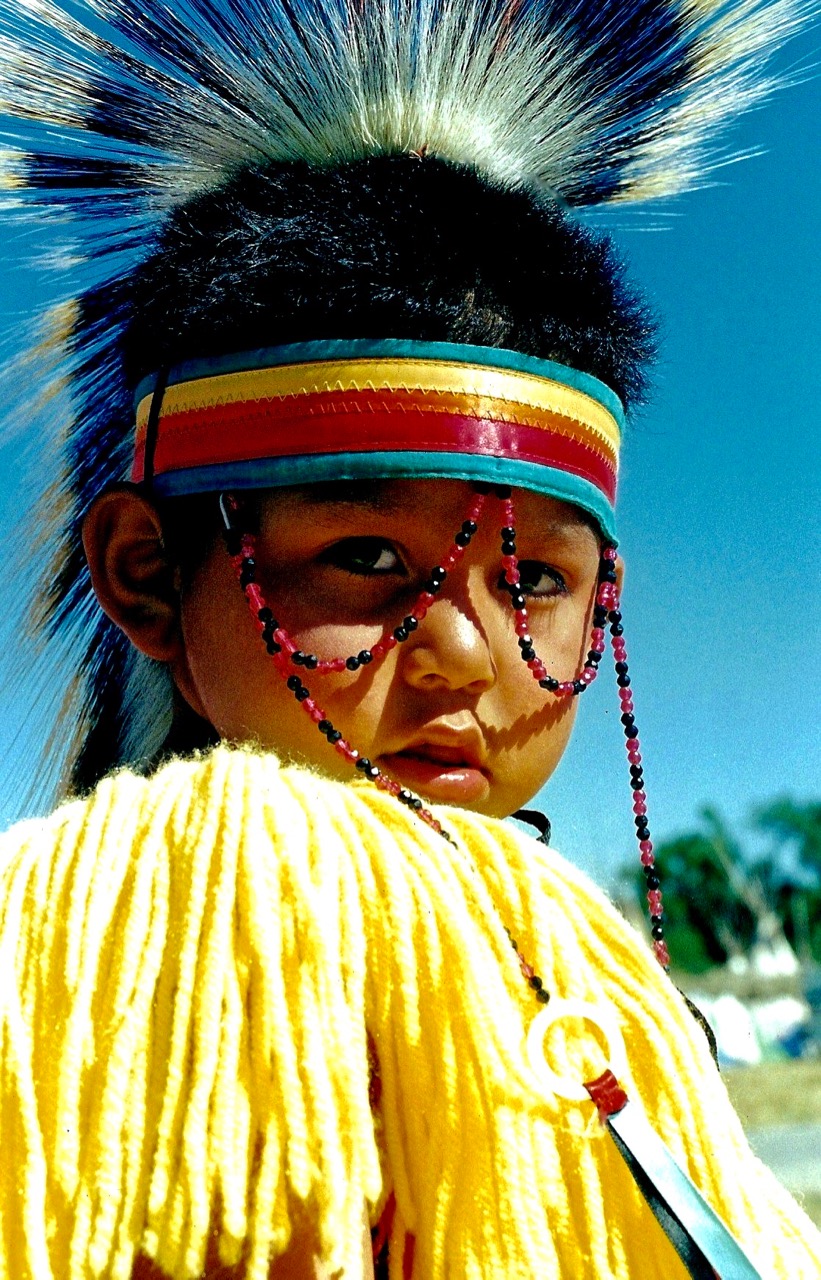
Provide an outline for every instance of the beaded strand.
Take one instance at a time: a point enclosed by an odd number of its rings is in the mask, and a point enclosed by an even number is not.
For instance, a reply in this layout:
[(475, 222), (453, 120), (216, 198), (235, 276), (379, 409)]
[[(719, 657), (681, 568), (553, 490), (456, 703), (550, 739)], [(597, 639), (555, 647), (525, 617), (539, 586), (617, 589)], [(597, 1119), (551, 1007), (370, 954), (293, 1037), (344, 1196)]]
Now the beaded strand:
[(606, 613), (604, 605), (605, 586), (610, 580), (612, 565), (605, 552), (614, 548), (606, 546), (601, 555), (590, 648), (583, 669), (576, 678), (570, 681), (559, 681), (549, 675), (542, 659), (537, 654), (529, 629), (529, 620), (525, 597), (520, 589), (521, 577), (518, 565), (514, 508), (508, 489), (503, 497), (505, 523), (501, 530), (501, 549), (505, 583), (510, 595), (515, 618), (515, 629), (522, 658), (540, 687), (558, 696), (578, 696), (595, 680), (602, 654), (605, 650), (605, 635), (603, 624)]
[[(426, 614), (435, 593), (426, 589), (437, 582), (440, 590), (449, 570), (458, 562), (475, 534), (486, 494), (479, 492), (441, 567), (435, 568), (415, 607), (402, 624), (367, 651), (346, 659), (322, 660), (298, 650), (267, 605), (256, 582), (255, 538), (232, 527), (224, 497), (221, 502), (226, 525), (226, 547), (254, 620), (278, 673), (295, 699), (336, 752), (382, 790), (389, 793), (455, 848), (457, 843), (421, 799), (377, 767), (352, 746), (313, 697), (292, 664), (314, 670), (355, 671), (404, 642)], [(497, 492), (504, 503), (505, 524), (502, 530), (502, 559), (505, 583), (510, 590), (521, 654), (540, 686), (560, 696), (577, 695), (594, 680), (604, 648), (604, 625), (609, 622), (633, 795), (633, 809), (641, 862), (645, 874), (654, 953), (660, 965), (668, 972), (671, 959), (664, 939), (662, 898), (648, 822), (640, 744), (636, 727), (615, 570), (616, 548), (608, 544), (602, 550), (590, 648), (584, 670), (576, 681), (559, 682), (548, 676), (531, 643), (525, 598), (517, 589), (521, 580), (516, 555), (514, 512), (509, 488)], [(504, 927), (522, 973), (540, 1004), (550, 999), (542, 980), (520, 950), (510, 931)], [(234, 512), (237, 505), (229, 498), (226, 504)]]
[(300, 650), (285, 628), (275, 622), (269, 630), (271, 641), (289, 655), (292, 664), (322, 675), (356, 671), (361, 667), (379, 661), (398, 645), (404, 643), (417, 628), (446, 581), (448, 574), (463, 556), (478, 528), (478, 524), (486, 499), (486, 493), (476, 493), (467, 514), (448, 551), (439, 564), (431, 570), (413, 607), (398, 626), (386, 631), (370, 648), (348, 656), (325, 659)]

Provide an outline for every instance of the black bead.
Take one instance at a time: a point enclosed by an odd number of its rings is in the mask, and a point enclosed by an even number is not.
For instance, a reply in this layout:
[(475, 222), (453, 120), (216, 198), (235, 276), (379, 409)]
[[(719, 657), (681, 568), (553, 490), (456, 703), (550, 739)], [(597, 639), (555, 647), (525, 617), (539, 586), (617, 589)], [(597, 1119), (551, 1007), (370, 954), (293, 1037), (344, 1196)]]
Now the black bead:
[(587, 688), (587, 684), (583, 681), (576, 679), (572, 683), (573, 693), (576, 695), (581, 694)]
[(643, 774), (643, 767), (639, 764), (631, 763), (629, 767), (629, 771), (632, 777), (641, 777)]
[(265, 606), (259, 609), (257, 616), (259, 620), (265, 624), (270, 624), (275, 625), (274, 615), (269, 607)]
[(478, 526), (476, 522), (472, 520), (465, 520), (462, 525), (462, 532), (471, 537), (477, 532)]
[(662, 925), (664, 922), (664, 916), (662, 912), (661, 914), (656, 914), (650, 916), (651, 924), (658, 925)]
[(231, 529), (225, 532), (225, 541), (228, 554), (233, 557), (241, 554), (242, 544), (242, 536), (239, 531)]
[(511, 526), (506, 526), (501, 529), (501, 538), (506, 541), (511, 541), (515, 540), (516, 532), (515, 528)]
[(612, 624), (610, 628), (611, 635), (615, 637), (621, 637), (624, 633), (624, 627), (620, 624)]
[(601, 654), (594, 650), (589, 650), (586, 661), (586, 665), (590, 667), (597, 668), (601, 659)]
[(533, 645), (532, 637), (528, 634), (518, 638), (518, 644), (521, 649), (527, 648)]
[(536, 657), (536, 650), (529, 645), (521, 650), (521, 656), (524, 661), (527, 662), (533, 661)]
[(651, 932), (654, 939), (659, 940), (663, 940), (664, 935), (664, 931), (661, 925), (653, 925)]
[(660, 881), (657, 875), (653, 874), (648, 874), (646, 878), (646, 885), (649, 890), (658, 889), (660, 886)]
[(511, 601), (512, 605), (515, 610), (523, 610), (527, 604), (524, 596), (519, 590), (515, 591), (511, 591)]
[(295, 693), (295, 697), (298, 702), (302, 702), (309, 697), (309, 690), (303, 684)]
[(240, 585), (243, 589), (254, 582), (254, 569), (253, 564), (248, 568), (249, 562), (245, 561), (240, 571), (239, 580)]
[(512, 541), (503, 541), (501, 545), (501, 553), (506, 556), (514, 556), (517, 550), (516, 543)]
[(318, 722), (317, 727), (320, 732), (326, 736), (333, 728), (332, 723), (327, 719), (323, 719)]
[(302, 683), (299, 677), (295, 674), (287, 677), (287, 686), (291, 691), (296, 692), (296, 690), (302, 687)]
[(617, 685), (622, 688), (628, 688), (631, 684), (631, 680), (629, 675), (619, 675), (617, 678)]
[(626, 674), (628, 671), (628, 666), (626, 662), (622, 661), (617, 661), (614, 665), (615, 669), (618, 674)]
[(403, 619), (402, 626), (406, 632), (410, 633), (414, 631), (418, 628), (418, 619), (412, 615), (408, 615)]
[(537, 1001), (543, 1004), (549, 1003), (550, 998), (550, 994), (546, 990), (542, 988), (536, 992), (536, 997)]
[(328, 741), (332, 744), (338, 742), (342, 737), (342, 733), (337, 729), (332, 729), (327, 735)]
[(616, 584), (617, 580), (617, 576), (615, 572), (612, 568), (608, 568), (601, 576), (601, 581), (612, 584)]
[(358, 657), (353, 654), (346, 659), (346, 668), (351, 672), (358, 670), (360, 665)]
[(367, 777), (371, 780), (376, 780), (380, 775), (380, 770), (375, 766), (371, 765), (365, 772)]
[(304, 660), (304, 666), (309, 670), (315, 670), (318, 666), (319, 660), (317, 656), (313, 654), (306, 654)]
[(487, 482), (474, 481), (473, 484), (474, 491), (478, 494), (489, 494), (492, 486)]
[(639, 791), (643, 790), (644, 783), (643, 776), (638, 778), (631, 778), (630, 784), (632, 791)]
[(447, 575), (446, 571), (440, 567), (436, 567), (431, 570), (429, 577), (431, 582), (435, 584), (437, 588), (440, 587), (445, 580)]
[(621, 715), (621, 720), (623, 725), (628, 726), (634, 724), (634, 716), (631, 712), (626, 712)]
[(555, 692), (559, 686), (559, 680), (549, 676), (539, 680), (539, 686), (546, 690)]
[(460, 531), (456, 533), (454, 540), (455, 544), (461, 547), (465, 547), (470, 544), (471, 539), (470, 535), (464, 532)]
[(299, 666), (305, 665), (304, 664), (306, 656), (304, 652), (300, 650), (296, 650), (291, 655), (291, 661), (294, 665)]
[(624, 731), (625, 739), (632, 740), (638, 737), (638, 727), (634, 724), (625, 725)]
[(496, 484), (494, 488), (497, 497), (501, 499), (508, 499), (511, 495), (511, 487), (507, 485), (500, 485)]
[(365, 757), (360, 757), (356, 762), (356, 768), (364, 772), (371, 768), (371, 762), (369, 758)]
[(358, 655), (358, 658), (360, 665), (369, 665), (373, 660), (373, 656), (370, 650), (363, 649)]
[(543, 987), (543, 981), (537, 974), (528, 979), (530, 986), (535, 990), (541, 990)]
[(275, 655), (281, 652), (281, 645), (272, 639), (266, 643), (266, 648), (269, 655)]
[(410, 807), (416, 811), (422, 810), (423, 805), (423, 801), (419, 797), (413, 796), (410, 801)]
[(407, 640), (409, 634), (406, 628), (400, 625), (394, 629), (393, 635), (397, 642), (401, 643)]
[(411, 792), (403, 788), (399, 792), (397, 797), (400, 801), (402, 803), (409, 806), (414, 798)]

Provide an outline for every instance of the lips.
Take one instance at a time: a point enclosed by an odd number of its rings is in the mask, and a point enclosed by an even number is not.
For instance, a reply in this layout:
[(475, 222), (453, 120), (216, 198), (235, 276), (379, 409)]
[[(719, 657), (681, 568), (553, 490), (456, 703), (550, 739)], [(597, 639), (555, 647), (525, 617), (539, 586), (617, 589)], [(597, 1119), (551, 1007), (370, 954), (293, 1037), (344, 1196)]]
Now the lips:
[(490, 776), (484, 764), (485, 754), (480, 736), (472, 733), (462, 735), (450, 735), (439, 740), (420, 739), (405, 746), (399, 751), (382, 755), (380, 762), (386, 771), (398, 781), (412, 790), (418, 791), (435, 802), (467, 806), (485, 799), (490, 792)]

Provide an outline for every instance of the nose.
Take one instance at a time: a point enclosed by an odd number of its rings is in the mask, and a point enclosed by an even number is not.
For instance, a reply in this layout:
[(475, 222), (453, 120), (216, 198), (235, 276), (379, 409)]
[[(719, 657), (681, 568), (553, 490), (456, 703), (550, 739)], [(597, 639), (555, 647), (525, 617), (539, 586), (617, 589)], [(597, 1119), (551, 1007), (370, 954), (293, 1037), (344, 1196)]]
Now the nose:
[(481, 619), (487, 612), (478, 613), (477, 602), (465, 583), (465, 591), (440, 597), (431, 607), (412, 639), (403, 647), (402, 676), (411, 686), (432, 692), (464, 690), (475, 696), (493, 687), (497, 679), (497, 671), (489, 638)]

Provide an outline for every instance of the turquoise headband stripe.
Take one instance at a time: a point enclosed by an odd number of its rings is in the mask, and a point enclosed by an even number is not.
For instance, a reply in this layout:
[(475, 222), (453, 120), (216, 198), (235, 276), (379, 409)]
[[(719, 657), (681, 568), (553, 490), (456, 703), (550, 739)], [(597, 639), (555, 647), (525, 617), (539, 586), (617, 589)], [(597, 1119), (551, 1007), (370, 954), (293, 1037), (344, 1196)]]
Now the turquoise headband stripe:
[[(624, 426), (624, 411), (620, 400), (610, 388), (596, 378), (561, 364), (505, 349), (444, 342), (425, 342), (395, 339), (375, 340), (358, 339), (321, 341), (291, 344), (182, 363), (170, 370), (166, 383), (170, 386), (225, 374), (304, 363), (372, 359), (398, 359), (439, 361), (465, 364), (527, 374), (560, 383), (594, 399), (612, 415), (621, 431)], [(154, 390), (158, 375), (154, 374), (142, 381), (136, 391), (135, 407)]]
[(392, 479), (461, 479), (524, 488), (578, 506), (594, 518), (607, 539), (616, 544), (614, 511), (602, 493), (590, 481), (566, 472), (527, 461), (472, 454), (397, 451), (327, 454), (244, 461), (166, 473), (156, 477), (153, 488), (162, 497), (172, 497), (234, 489), (277, 488), (323, 482)]

